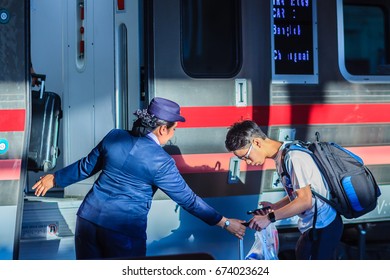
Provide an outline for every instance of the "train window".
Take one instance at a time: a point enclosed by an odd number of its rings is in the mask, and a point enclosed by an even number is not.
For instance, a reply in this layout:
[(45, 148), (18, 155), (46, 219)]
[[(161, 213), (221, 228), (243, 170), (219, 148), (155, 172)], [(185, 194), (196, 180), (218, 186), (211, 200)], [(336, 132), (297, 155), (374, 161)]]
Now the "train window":
[(363, 5), (358, 4), (353, 1), (339, 0), (338, 4), (339, 46), (339, 61), (341, 73), (347, 80), (359, 82), (389, 82), (390, 68), (389, 30), (386, 27), (389, 21), (388, 11), (383, 6), (374, 4), (373, 0)]
[(181, 58), (184, 71), (190, 76), (195, 78), (232, 77), (240, 70), (241, 64), (241, 44), (240, 21), (240, 0), (181, 0)]
[(317, 63), (318, 59), (317, 44), (317, 31), (316, 4), (316, 0), (299, 0), (293, 1), (273, 0), (271, 7), (271, 19), (272, 49), (272, 63), (273, 83), (318, 83), (318, 68)]

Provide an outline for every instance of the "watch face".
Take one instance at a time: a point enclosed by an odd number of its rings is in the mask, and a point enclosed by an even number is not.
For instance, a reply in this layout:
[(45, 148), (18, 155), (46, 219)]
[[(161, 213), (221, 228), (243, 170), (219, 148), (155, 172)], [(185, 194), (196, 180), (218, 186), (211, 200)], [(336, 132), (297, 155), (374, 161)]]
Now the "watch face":
[(226, 220), (225, 223), (225, 227), (228, 227), (230, 225), (230, 221), (228, 220)]

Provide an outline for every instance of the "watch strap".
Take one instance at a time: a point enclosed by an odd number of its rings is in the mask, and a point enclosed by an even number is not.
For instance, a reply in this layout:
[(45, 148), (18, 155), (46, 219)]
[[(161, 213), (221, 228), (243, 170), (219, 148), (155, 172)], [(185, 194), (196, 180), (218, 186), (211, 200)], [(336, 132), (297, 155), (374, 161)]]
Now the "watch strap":
[(273, 223), (276, 221), (274, 212), (269, 212), (267, 216), (270, 222)]

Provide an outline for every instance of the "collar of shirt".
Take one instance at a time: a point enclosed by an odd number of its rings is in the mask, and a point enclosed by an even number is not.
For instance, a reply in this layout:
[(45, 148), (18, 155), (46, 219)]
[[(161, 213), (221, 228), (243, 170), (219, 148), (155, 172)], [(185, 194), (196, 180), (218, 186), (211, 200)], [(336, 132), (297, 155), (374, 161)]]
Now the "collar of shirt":
[(284, 141), (282, 145), (280, 147), (274, 159), (275, 162), (279, 162), (281, 157), (282, 152), (285, 147), (287, 143), (291, 143), (291, 141)]
[(150, 138), (154, 141), (157, 143), (155, 144), (161, 145), (156, 135), (151, 132), (146, 135), (146, 136)]

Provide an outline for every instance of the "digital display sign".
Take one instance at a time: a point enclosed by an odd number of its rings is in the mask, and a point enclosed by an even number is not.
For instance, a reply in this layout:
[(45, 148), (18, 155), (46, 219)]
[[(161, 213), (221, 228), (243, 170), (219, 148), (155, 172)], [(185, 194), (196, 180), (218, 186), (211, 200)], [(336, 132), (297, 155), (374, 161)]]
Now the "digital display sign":
[(315, 35), (316, 25), (314, 13), (315, 9), (314, 5), (316, 1), (310, 0), (272, 0), (271, 13), (273, 22), (271, 31), (273, 36), (272, 48), (273, 56), (273, 74), (276, 79), (278, 75), (305, 75), (300, 77), (283, 77), (287, 82), (291, 81), (302, 82), (316, 82), (318, 79), (316, 74), (317, 52), (317, 47)]

